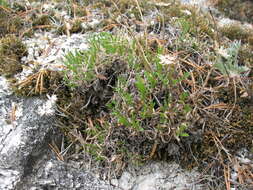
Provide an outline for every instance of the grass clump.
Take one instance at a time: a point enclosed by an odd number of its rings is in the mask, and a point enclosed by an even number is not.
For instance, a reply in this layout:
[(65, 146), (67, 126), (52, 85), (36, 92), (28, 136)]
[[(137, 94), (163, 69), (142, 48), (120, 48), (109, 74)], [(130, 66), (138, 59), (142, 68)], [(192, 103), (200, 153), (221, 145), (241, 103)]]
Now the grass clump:
[(101, 70), (108, 64), (111, 64), (113, 56), (114, 55), (118, 57), (122, 56), (125, 50), (126, 46), (125, 41), (116, 36), (113, 36), (108, 33), (104, 32), (97, 35), (95, 35), (90, 38), (88, 42), (90, 47), (87, 51), (79, 52), (81, 51), (70, 52), (66, 55), (64, 64), (67, 68), (68, 75), (66, 75), (66, 80), (69, 86), (73, 87), (78, 86), (82, 83), (89, 83), (94, 80), (98, 77), (103, 78), (99, 72)]
[(20, 39), (13, 35), (9, 35), (0, 39), (0, 72), (1, 74), (9, 77), (12, 76), (17, 73), (22, 71), (22, 69), (21, 58), (27, 54), (27, 50), (25, 45), (24, 45)]
[(159, 156), (165, 156), (161, 152), (167, 142), (179, 140), (188, 136), (187, 129), (191, 122), (190, 117), (191, 107), (189, 103), (189, 94), (182, 89), (181, 82), (188, 77), (188, 73), (177, 73), (178, 66), (176, 62), (171, 63), (167, 63), (162, 55), (162, 48), (154, 52), (144, 48), (146, 60), (151, 64), (148, 70), (143, 63), (143, 57), (139, 56), (138, 46), (138, 42), (134, 39), (130, 41), (108, 33), (101, 33), (90, 38), (89, 42), (90, 48), (86, 51), (77, 52), (67, 54), (65, 59), (66, 73), (65, 79), (68, 85), (78, 93), (73, 98), (72, 102), (78, 102), (78, 104), (69, 106), (68, 111), (72, 116), (74, 112), (80, 116), (85, 114), (87, 117), (82, 117), (84, 124), (78, 130), (82, 131), (82, 135), (88, 137), (84, 141), (80, 141), (83, 149), (88, 152), (98, 160), (102, 160), (104, 164), (109, 164), (108, 161), (114, 158), (118, 158), (115, 162), (141, 162)]

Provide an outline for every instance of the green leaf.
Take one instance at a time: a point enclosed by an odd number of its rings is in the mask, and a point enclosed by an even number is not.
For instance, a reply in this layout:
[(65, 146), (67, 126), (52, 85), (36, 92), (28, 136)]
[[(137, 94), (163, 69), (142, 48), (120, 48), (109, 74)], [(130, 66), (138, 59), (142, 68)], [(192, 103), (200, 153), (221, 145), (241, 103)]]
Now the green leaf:
[(189, 137), (189, 134), (187, 133), (180, 133), (179, 136), (185, 137)]
[(128, 119), (123, 116), (118, 116), (118, 120), (120, 124), (127, 126), (129, 126), (129, 123)]
[(192, 109), (190, 105), (189, 104), (185, 104), (183, 110), (184, 108), (185, 113), (189, 113)]
[(228, 77), (236, 77), (240, 76), (243, 72), (249, 71), (249, 68), (245, 66), (239, 66), (238, 63), (238, 56), (241, 45), (241, 43), (240, 41), (236, 41), (232, 43), (231, 43), (229, 47), (229, 48), (226, 49), (227, 55), (226, 57), (222, 56), (220, 56), (218, 57), (216, 62), (214, 65), (214, 67), (218, 69), (223, 75), (228, 75)]
[(188, 92), (184, 92), (180, 94), (180, 100), (184, 102), (187, 98), (189, 95), (189, 93)]
[(155, 78), (154, 74), (146, 71), (144, 74), (145, 74), (145, 76), (148, 80), (151, 85), (152, 90), (154, 87), (155, 89), (156, 83), (157, 85), (157, 80)]
[(146, 88), (144, 79), (139, 76), (137, 76), (137, 80), (135, 84), (142, 97), (145, 97), (147, 93), (147, 88)]

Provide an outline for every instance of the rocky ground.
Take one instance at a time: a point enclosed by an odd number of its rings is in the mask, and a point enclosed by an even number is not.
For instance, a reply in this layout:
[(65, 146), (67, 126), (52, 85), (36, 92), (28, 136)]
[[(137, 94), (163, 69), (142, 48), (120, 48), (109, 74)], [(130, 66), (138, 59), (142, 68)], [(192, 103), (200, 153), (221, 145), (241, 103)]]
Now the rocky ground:
[[(176, 1), (132, 1), (100, 1), (0, 1), (0, 99), (0, 189), (132, 189), (136, 190), (177, 189), (251, 189), (253, 181), (252, 122), (253, 115), (252, 99), (253, 36), (252, 15), (245, 7), (253, 7), (253, 2), (242, 0), (239, 7), (228, 1), (185, 0), (180, 3)], [(239, 11), (241, 16), (228, 12), (226, 8)], [(169, 95), (173, 102), (166, 102)]]

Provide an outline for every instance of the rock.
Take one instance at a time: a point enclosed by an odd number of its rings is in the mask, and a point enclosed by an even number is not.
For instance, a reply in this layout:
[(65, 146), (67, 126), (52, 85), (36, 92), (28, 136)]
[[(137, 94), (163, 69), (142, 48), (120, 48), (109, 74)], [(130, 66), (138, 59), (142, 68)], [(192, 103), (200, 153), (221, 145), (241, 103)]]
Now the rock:
[(124, 172), (119, 180), (113, 180), (114, 184), (119, 186), (121, 189), (128, 190), (159, 190), (157, 189), (171, 190), (169, 189), (177, 190), (194, 189), (199, 190), (204, 189), (208, 189), (208, 187), (201, 184), (197, 182), (200, 178), (200, 174), (195, 171), (187, 171), (182, 169), (179, 165), (175, 163), (156, 162), (152, 162), (139, 167), (135, 167), (131, 166)]
[(38, 98), (18, 98), (11, 94), (6, 88), (6, 82), (4, 78), (0, 78), (1, 82), (0, 85), (0, 89), (6, 89), (0, 95), (0, 144), (0, 189), (14, 189), (21, 182), (23, 178), (31, 173), (33, 166), (42, 155), (48, 154), (49, 150), (48, 145), (51, 141), (53, 132), (52, 123), (53, 116), (43, 116), (43, 118), (37, 113), (37, 109), (46, 101)]
[(0, 190), (10, 190), (17, 189), (17, 190), (38, 189), (105, 189), (103, 190), (112, 189), (112, 187), (101, 181), (91, 174), (85, 171), (75, 168), (70, 164), (55, 160), (55, 155), (51, 152), (48, 144), (53, 141), (57, 143), (59, 135), (53, 124), (54, 116), (53, 112), (50, 110), (55, 100), (52, 95), (50, 100), (45, 100), (38, 98), (23, 98), (14, 96), (8, 88), (6, 79), (0, 76)]
[(37, 171), (35, 176), (29, 179), (28, 183), (22, 188), (25, 189), (34, 189), (38, 190), (49, 189), (47, 190), (56, 189), (68, 189), (83, 190), (81, 189), (90, 190), (108, 190), (113, 189), (111, 186), (102, 181), (98, 179), (92, 174), (88, 172), (75, 168), (73, 164), (68, 164), (68, 163), (55, 160), (48, 160), (43, 166), (43, 167), (40, 166)]

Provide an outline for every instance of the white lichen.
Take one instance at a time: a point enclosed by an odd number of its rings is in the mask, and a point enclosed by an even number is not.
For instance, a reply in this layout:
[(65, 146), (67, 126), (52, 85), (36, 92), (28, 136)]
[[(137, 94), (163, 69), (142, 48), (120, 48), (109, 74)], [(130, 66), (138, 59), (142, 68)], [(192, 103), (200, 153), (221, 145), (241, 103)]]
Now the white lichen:
[(39, 106), (37, 113), (41, 116), (45, 115), (49, 116), (47, 115), (53, 115), (55, 111), (55, 107), (57, 99), (57, 96), (56, 95), (52, 95), (52, 96), (47, 95), (48, 99), (42, 106)]
[(160, 63), (164, 65), (169, 65), (177, 63), (176, 62), (177, 57), (176, 56), (171, 54), (166, 54), (168, 55), (161, 55), (159, 56), (160, 62)]

